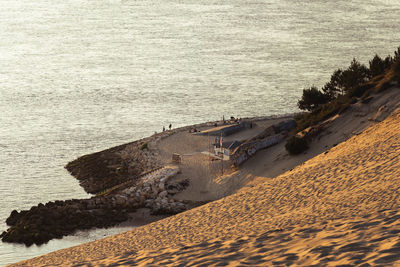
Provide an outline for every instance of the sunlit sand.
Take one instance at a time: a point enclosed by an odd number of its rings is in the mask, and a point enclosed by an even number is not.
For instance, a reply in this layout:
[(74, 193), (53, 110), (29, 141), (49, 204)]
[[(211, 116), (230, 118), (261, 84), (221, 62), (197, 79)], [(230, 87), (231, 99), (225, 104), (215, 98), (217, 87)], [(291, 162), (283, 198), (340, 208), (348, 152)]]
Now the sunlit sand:
[[(398, 88), (387, 92), (385, 96), (364, 106), (354, 104), (350, 113), (342, 115), (329, 128), (331, 132), (315, 141), (314, 147), (305, 154), (295, 157), (287, 156), (279, 146), (263, 151), (241, 169), (209, 182), (208, 187), (210, 192), (216, 187), (215, 192), (237, 190), (234, 194), (196, 208), (115, 236), (58, 251), (16, 264), (36, 266), (43, 265), (108, 264), (148, 266), (186, 265), (197, 266), (215, 266), (219, 264), (232, 266), (243, 265), (256, 266), (285, 265), (289, 264), (334, 266), (342, 264), (360, 265), (366, 263), (373, 265), (393, 265), (400, 261), (400, 119)], [(217, 180), (226, 179), (237, 179), (237, 186), (219, 187)], [(187, 195), (200, 193), (194, 188), (188, 188)], [(336, 145), (328, 142), (344, 141)], [(386, 105), (386, 110), (382, 111), (382, 105)]]

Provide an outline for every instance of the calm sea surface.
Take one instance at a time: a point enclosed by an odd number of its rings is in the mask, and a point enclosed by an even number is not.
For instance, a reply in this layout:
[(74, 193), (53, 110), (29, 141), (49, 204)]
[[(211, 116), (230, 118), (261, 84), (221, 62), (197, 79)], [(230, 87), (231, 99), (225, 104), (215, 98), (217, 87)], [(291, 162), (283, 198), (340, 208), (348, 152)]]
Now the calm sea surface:
[[(322, 86), (334, 69), (347, 66), (354, 56), (365, 64), (376, 53), (384, 56), (392, 53), (400, 44), (399, 18), (400, 6), (397, 1), (356, 1), (234, 0), (229, 1), (199, 0), (160, 1), (148, 0), (107, 1), (101, 0), (0, 0), (0, 230), (6, 230), (5, 220), (13, 209), (26, 209), (36, 204), (58, 199), (81, 198), (88, 196), (73, 178), (62, 168), (67, 162), (87, 153), (98, 151), (152, 134), (170, 123), (175, 127), (234, 115), (239, 117), (284, 113), (297, 111), (296, 102), (305, 86), (315, 85)], [(25, 247), (21, 245), (0, 243), (0, 266), (99, 238), (128, 229), (122, 228), (84, 232), (40, 246)]]

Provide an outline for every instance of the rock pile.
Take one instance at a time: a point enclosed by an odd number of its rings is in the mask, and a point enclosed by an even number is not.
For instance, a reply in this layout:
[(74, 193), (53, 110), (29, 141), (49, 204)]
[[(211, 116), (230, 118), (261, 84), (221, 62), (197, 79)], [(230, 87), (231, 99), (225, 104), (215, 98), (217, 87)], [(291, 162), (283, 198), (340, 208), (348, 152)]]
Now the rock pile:
[(148, 142), (143, 142), (137, 143), (127, 145), (123, 150), (118, 153), (123, 163), (123, 167), (127, 169), (128, 176), (136, 175), (144, 172), (161, 166), (159, 161), (157, 158), (158, 154), (154, 150), (150, 149), (149, 150), (150, 146)]
[(89, 199), (77, 200), (73, 200), (49, 202), (44, 205), (40, 203), (38, 206), (34, 206), (30, 210), (26, 210), (19, 212), (14, 209), (6, 222), (11, 227), (0, 235), (2, 241), (7, 242), (23, 243), (28, 246), (35, 244), (42, 244), (54, 238), (61, 238), (66, 235), (70, 234), (77, 230), (89, 229), (93, 227), (110, 227), (122, 222), (129, 218), (126, 210), (116, 208), (115, 209), (101, 205), (96, 206), (91, 209), (88, 204)]
[(138, 208), (146, 207), (150, 209), (153, 214), (175, 214), (188, 209), (188, 204), (174, 200), (170, 197), (188, 186), (188, 180), (174, 181), (170, 179), (180, 171), (178, 167), (170, 166), (159, 169), (144, 176), (140, 179), (136, 185), (116, 192), (111, 195), (101, 196), (96, 196), (89, 199), (75, 199), (71, 200), (50, 202), (32, 207), (30, 210), (26, 210), (19, 212), (14, 210), (6, 221), (7, 225), (11, 226), (8, 230), (3, 232), (0, 236), (4, 242), (10, 242), (23, 243), (28, 245), (45, 243), (54, 238), (59, 238), (72, 233), (77, 230), (89, 229), (94, 227), (99, 228), (110, 227), (129, 219), (129, 213)]
[(137, 185), (123, 190), (120, 194), (116, 195), (121, 199), (125, 199), (130, 202), (139, 203), (150, 209), (153, 214), (175, 214), (183, 211), (187, 209), (185, 204), (170, 197), (178, 192), (184, 190), (188, 185), (188, 180), (176, 181), (172, 181), (171, 178), (175, 176), (179, 171), (179, 167), (175, 166), (168, 166), (147, 175), (140, 180)]

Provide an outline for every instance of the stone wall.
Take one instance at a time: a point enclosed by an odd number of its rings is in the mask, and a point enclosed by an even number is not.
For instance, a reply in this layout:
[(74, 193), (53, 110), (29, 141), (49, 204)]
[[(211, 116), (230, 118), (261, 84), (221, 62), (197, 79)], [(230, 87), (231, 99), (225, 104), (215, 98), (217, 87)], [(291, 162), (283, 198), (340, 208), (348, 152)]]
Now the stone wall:
[(294, 119), (289, 119), (276, 124), (269, 127), (253, 138), (242, 144), (242, 145), (235, 149), (231, 156), (233, 160), (233, 165), (237, 167), (244, 163), (248, 159), (254, 155), (258, 151), (270, 147), (283, 141), (288, 132), (296, 127), (296, 123)]
[(281, 142), (284, 138), (281, 134), (271, 136), (261, 140), (256, 140), (245, 144), (237, 148), (232, 156), (234, 166), (239, 166), (242, 164), (251, 157), (256, 154), (257, 151), (270, 147)]

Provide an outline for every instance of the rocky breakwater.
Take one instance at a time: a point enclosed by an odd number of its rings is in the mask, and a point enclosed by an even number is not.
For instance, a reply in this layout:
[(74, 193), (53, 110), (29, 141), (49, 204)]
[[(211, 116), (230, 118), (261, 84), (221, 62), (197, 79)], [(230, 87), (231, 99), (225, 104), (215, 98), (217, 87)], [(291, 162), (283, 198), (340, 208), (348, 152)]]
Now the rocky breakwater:
[(20, 212), (14, 210), (5, 222), (11, 227), (1, 234), (2, 241), (7, 242), (23, 243), (28, 245), (45, 243), (54, 238), (59, 238), (71, 234), (77, 230), (82, 230), (89, 229), (94, 227), (99, 228), (110, 227), (129, 219), (129, 214), (139, 208), (147, 207), (155, 214), (175, 214), (189, 208), (190, 204), (173, 200), (171, 196), (186, 188), (188, 184), (187, 180), (179, 180), (173, 181), (171, 178), (179, 172), (179, 168), (174, 166), (169, 166), (157, 170), (141, 177), (136, 185), (114, 191), (112, 193), (95, 196), (89, 199), (77, 199), (62, 201), (56, 201), (38, 205), (33, 207), (29, 210), (24, 210)]
[(183, 211), (188, 208), (187, 203), (175, 200), (172, 196), (177, 193), (185, 189), (189, 184), (188, 179), (176, 180), (171, 179), (179, 173), (179, 166), (168, 166), (146, 175), (134, 186), (122, 190), (118, 196), (123, 197), (140, 204), (151, 210), (152, 214), (175, 214)]
[[(93, 199), (77, 199), (62, 201), (55, 201), (37, 205), (28, 210), (24, 210), (20, 212), (13, 210), (6, 221), (7, 225), (11, 226), (8, 230), (3, 232), (0, 236), (3, 242), (23, 243), (28, 246), (35, 244), (39, 245), (45, 243), (50, 240), (56, 238), (62, 238), (63, 236), (71, 234), (77, 230), (89, 229), (94, 227), (101, 228), (113, 226), (126, 220), (129, 218), (127, 211), (116, 206), (113, 206), (109, 199), (102, 199), (97, 198)], [(91, 202), (97, 203), (91, 207)]]

